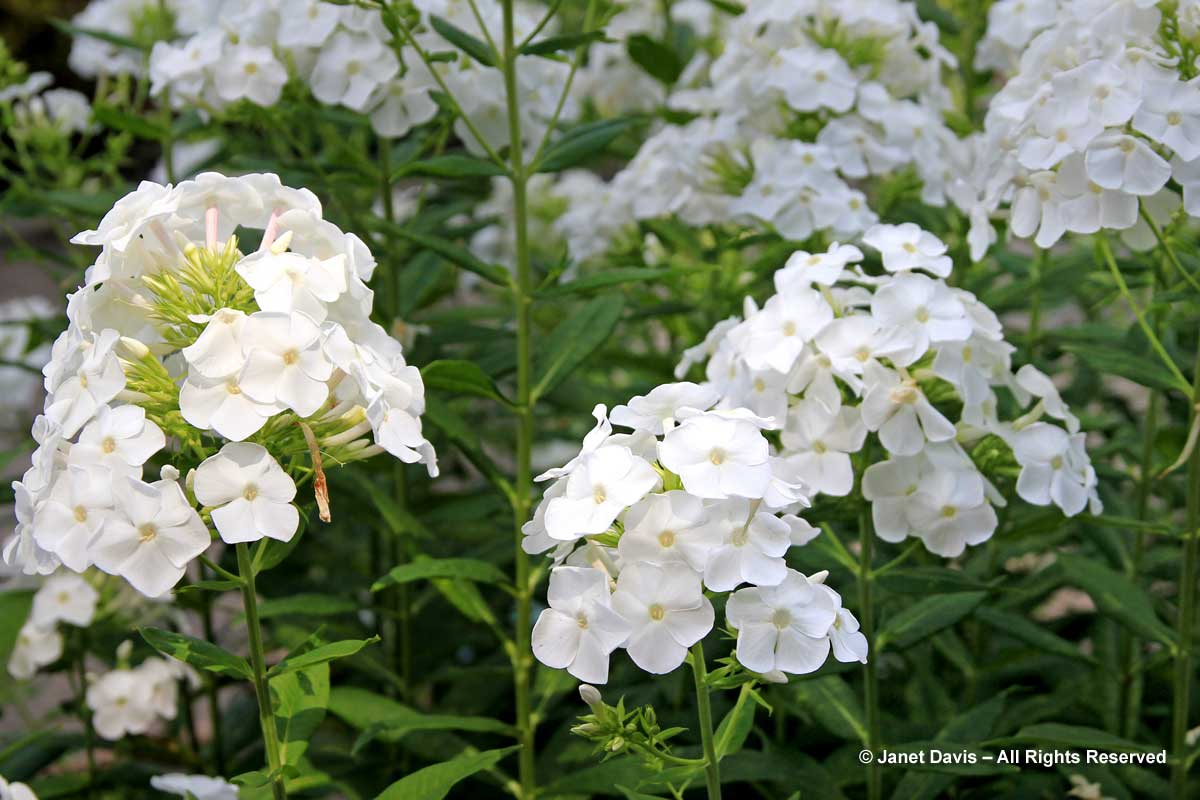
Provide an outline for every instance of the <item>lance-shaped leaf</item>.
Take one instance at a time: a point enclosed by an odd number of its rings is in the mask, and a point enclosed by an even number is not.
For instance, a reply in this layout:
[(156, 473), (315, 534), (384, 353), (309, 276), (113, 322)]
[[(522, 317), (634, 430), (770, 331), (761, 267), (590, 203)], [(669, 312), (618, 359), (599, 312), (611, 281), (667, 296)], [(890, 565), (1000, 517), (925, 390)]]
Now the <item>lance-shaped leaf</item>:
[(623, 299), (618, 295), (611, 294), (598, 296), (561, 322), (547, 339), (551, 344), (539, 360), (539, 377), (532, 393), (535, 398), (544, 396), (575, 370), (589, 355), (608, 339), (620, 318), (623, 310)]
[(426, 387), (462, 394), (468, 394), (508, 403), (500, 392), (495, 383), (476, 363), (464, 360), (433, 360), (420, 371)]
[(1067, 579), (1090, 595), (1101, 613), (1121, 623), (1143, 637), (1173, 647), (1176, 641), (1175, 632), (1157, 617), (1150, 598), (1144, 591), (1122, 574), (1096, 561), (1077, 554), (1059, 554), (1057, 562)]
[(379, 795), (375, 800), (442, 800), (457, 783), (474, 774), (492, 767), (506, 756), (518, 750), (519, 746), (461, 755), (448, 761), (421, 769), (392, 784)]
[(364, 640), (343, 640), (319, 646), (296, 656), (290, 656), (274, 666), (268, 671), (268, 675), (272, 677), (285, 674), (320, 664), (354, 655), (366, 647), (380, 641), (380, 637), (374, 636)]
[(307, 749), (309, 740), (326, 715), (330, 692), (328, 663), (321, 663), (308, 668), (272, 677), (269, 682), (276, 726), (280, 744), (280, 754), (284, 764), (297, 765)]
[(639, 121), (635, 116), (582, 124), (569, 130), (549, 145), (534, 168), (535, 172), (557, 172), (576, 165), (585, 159), (603, 150), (615, 139)]
[(446, 20), (436, 15), (430, 15), (430, 23), (436, 32), (452, 44), (469, 55), (482, 65), (491, 67), (496, 66), (494, 53), (489, 45)]
[(507, 585), (507, 576), (493, 564), (481, 560), (468, 558), (454, 558), (436, 559), (423, 557), (408, 563), (400, 565), (391, 570), (372, 585), (372, 591), (378, 591), (393, 585), (420, 580), (442, 578), (464, 580), (502, 585)]
[(153, 627), (145, 627), (138, 630), (145, 641), (160, 652), (197, 668), (219, 674), (249, 680), (253, 680), (253, 673), (248, 662), (243, 658), (228, 652), (216, 645), (206, 641), (182, 634)]
[(874, 649), (878, 650), (889, 644), (899, 647), (907, 647), (955, 623), (972, 612), (986, 596), (986, 592), (963, 592), (926, 598), (914, 604), (887, 620), (877, 636)]
[(404, 712), (372, 724), (357, 738), (350, 755), (355, 756), (371, 742), (377, 739), (389, 742), (397, 742), (412, 732), (427, 731), (460, 731), (511, 735), (514, 730), (512, 726), (499, 720), (486, 717), (442, 714), (425, 714), (406, 708)]

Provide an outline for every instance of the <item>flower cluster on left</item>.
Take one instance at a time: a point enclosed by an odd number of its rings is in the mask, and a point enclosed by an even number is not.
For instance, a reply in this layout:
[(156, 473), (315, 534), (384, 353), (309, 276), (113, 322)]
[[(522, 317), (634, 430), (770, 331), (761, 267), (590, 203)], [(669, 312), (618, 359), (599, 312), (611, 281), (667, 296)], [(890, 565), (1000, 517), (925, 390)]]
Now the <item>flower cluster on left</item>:
[[(81, 288), (68, 297), (69, 328), (55, 342), (45, 374), (46, 408), (35, 423), (33, 464), (16, 486), (18, 530), (4, 549), (4, 560), (30, 574), (48, 574), (61, 565), (80, 573), (93, 565), (153, 597), (168, 592), (212, 541), (207, 522), (231, 545), (265, 538), (288, 541), (298, 532), (297, 483), (311, 482), (322, 516), (329, 514), (322, 462), (341, 464), (387, 452), (408, 463), (422, 462), (435, 475), (436, 455), (420, 429), (425, 393), (418, 369), (406, 365), (401, 345), (370, 319), (373, 295), (366, 285), (376, 264), (364, 242), (323, 219), (320, 201), (308, 190), (285, 187), (272, 173), (230, 177), (208, 172), (172, 187), (147, 182), (119, 201), (95, 229), (75, 236), (73, 243), (102, 247)], [(242, 240), (256, 240), (257, 247), (244, 252)], [(154, 460), (159, 473), (146, 476)]]

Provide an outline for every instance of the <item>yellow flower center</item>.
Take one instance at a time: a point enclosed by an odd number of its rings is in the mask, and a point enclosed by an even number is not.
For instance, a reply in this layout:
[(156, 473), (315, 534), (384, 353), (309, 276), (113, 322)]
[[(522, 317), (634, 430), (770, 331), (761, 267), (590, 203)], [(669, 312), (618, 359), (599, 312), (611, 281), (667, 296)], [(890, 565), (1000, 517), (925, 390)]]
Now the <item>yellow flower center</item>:
[(140, 542), (145, 543), (154, 540), (158, 534), (158, 528), (152, 523), (145, 523), (138, 528)]
[(649, 607), (649, 616), (654, 621), (662, 621), (665, 616), (665, 609), (659, 604), (654, 604)]
[(673, 546), (677, 537), (674, 532), (670, 530), (664, 530), (657, 537), (660, 546), (664, 548), (669, 548)]

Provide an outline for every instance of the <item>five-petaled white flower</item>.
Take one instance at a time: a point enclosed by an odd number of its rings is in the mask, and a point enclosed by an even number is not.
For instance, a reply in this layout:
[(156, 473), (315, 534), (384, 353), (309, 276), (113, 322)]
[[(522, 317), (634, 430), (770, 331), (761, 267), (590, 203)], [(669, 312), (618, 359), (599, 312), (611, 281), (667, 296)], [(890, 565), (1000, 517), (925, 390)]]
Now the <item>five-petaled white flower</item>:
[(250, 542), (265, 537), (287, 542), (294, 536), (299, 524), (299, 514), (292, 502), (296, 494), (296, 485), (265, 448), (257, 444), (242, 442), (233, 442), (225, 445), (219, 453), (206, 459), (195, 471), (193, 488), (197, 499), (203, 505), (212, 507), (211, 515), (214, 525), (223, 540), (228, 543)]
[(532, 652), (541, 662), (553, 668), (565, 669), (578, 679), (592, 683), (605, 683), (608, 677), (610, 653), (625, 642), (630, 632), (630, 624), (612, 608), (608, 576), (600, 569), (567, 566), (554, 569), (551, 574), (548, 592), (549, 607), (541, 612), (531, 634)]

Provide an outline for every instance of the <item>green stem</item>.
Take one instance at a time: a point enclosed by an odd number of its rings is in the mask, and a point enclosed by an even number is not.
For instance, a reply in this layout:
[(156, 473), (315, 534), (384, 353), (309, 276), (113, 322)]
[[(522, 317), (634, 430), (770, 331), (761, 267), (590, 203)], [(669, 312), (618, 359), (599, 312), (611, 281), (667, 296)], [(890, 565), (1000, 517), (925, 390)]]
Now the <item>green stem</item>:
[(1134, 299), (1117, 265), (1108, 242), (1103, 236), (1097, 239), (1097, 245), (1112, 274), (1120, 292), (1133, 313), (1139, 325), (1154, 351), (1175, 380), (1178, 389), (1190, 397), (1194, 395), (1191, 385), (1170, 356), (1145, 318), (1145, 314)]
[(1029, 356), (1032, 362), (1035, 356), (1041, 334), (1040, 328), (1041, 318), (1041, 302), (1043, 270), (1046, 256), (1046, 251), (1038, 247), (1034, 257), (1030, 263), (1031, 277), (1031, 300), (1029, 324), (1027, 337)]
[(274, 800), (286, 800), (287, 795), (284, 783), (277, 731), (272, 706), (270, 689), (266, 673), (262, 635), (258, 611), (254, 572), (250, 552), (247, 543), (237, 543), (236, 548), (239, 572), (242, 583), (242, 594), (255, 692)]
[(516, 472), (513, 485), (514, 543), (516, 614), (512, 659), (517, 730), (521, 748), (519, 756), (519, 776), (522, 798), (530, 800), (536, 796), (535, 732), (536, 720), (532, 714), (531, 693), (532, 656), (530, 638), (532, 623), (532, 591), (529, 558), (521, 546), (523, 524), (528, 518), (531, 505), (532, 481), (531, 457), (533, 433), (533, 399), (531, 395), (532, 361), (532, 323), (533, 281), (528, 239), (527, 179), (524, 158), (516, 68), (517, 49), (514, 37), (514, 0), (503, 0), (502, 68), (504, 77), (509, 133), (510, 178), (512, 183), (516, 260), (516, 279), (512, 291), (517, 332), (516, 453)]
[[(1131, 633), (1121, 630), (1122, 644), (1121, 653), (1125, 696), (1122, 711), (1121, 734), (1129, 739), (1135, 736), (1144, 689), (1144, 678), (1141, 670), (1135, 669), (1138, 658), (1139, 638)], [(1147, 409), (1143, 426), (1143, 438), (1136, 501), (1136, 519), (1143, 521), (1147, 519), (1150, 499), (1153, 495), (1155, 443), (1158, 431), (1158, 396), (1154, 387), (1147, 387)], [(1135, 581), (1142, 569), (1147, 537), (1145, 530), (1140, 529), (1136, 532), (1132, 555), (1128, 567), (1128, 576)], [(1154, 296), (1162, 282), (1162, 270), (1157, 262), (1150, 297), (1150, 305), (1154, 308)], [(1162, 324), (1162, 311), (1157, 309), (1153, 312), (1152, 327), (1156, 334), (1161, 334)]]
[[(1186, 504), (1186, 535), (1180, 574), (1178, 632), (1178, 654), (1175, 664), (1173, 701), (1172, 750), (1174, 761), (1172, 768), (1172, 784), (1174, 797), (1179, 800), (1189, 797), (1188, 786), (1187, 737), (1191, 684), (1194, 679), (1193, 668), (1194, 661), (1192, 634), (1195, 624), (1198, 569), (1200, 565), (1200, 446), (1193, 450), (1188, 462)], [(1200, 347), (1197, 352), (1191, 400), (1192, 406), (1190, 417), (1192, 426), (1200, 423), (1197, 418), (1200, 413)]]
[(87, 641), (87, 629), (80, 629), (79, 638), (79, 646), (80, 650), (76, 665), (79, 688), (78, 692), (77, 709), (84, 729), (88, 780), (87, 785), (87, 794), (89, 798), (95, 797), (96, 785), (95, 734), (92, 715), (86, 699), (87, 687), (86, 665)]
[[(880, 749), (880, 727), (878, 694), (879, 690), (876, 666), (878, 654), (875, 648), (872, 562), (874, 538), (869, 509), (864, 506), (859, 519), (860, 545), (860, 562), (858, 580), (860, 630), (867, 639), (872, 649), (863, 668), (864, 684), (864, 705), (867, 733), (866, 749), (877, 755)], [(870, 800), (882, 800), (882, 776), (877, 759), (873, 759), (867, 767), (867, 795)]]
[(708, 800), (721, 800), (721, 791), (719, 762), (715, 749), (715, 741), (710, 696), (707, 684), (707, 675), (702, 643), (698, 642), (691, 647), (691, 664), (695, 681), (696, 696), (705, 767), (705, 776)]
[[(217, 676), (205, 670), (205, 686), (212, 728), (212, 741), (211, 745), (213, 760), (214, 774), (218, 776), (226, 776), (223, 741), (223, 723), (218, 691)], [(203, 592), (202, 622), (206, 640), (215, 644), (216, 640), (213, 618), (211, 593)]]

